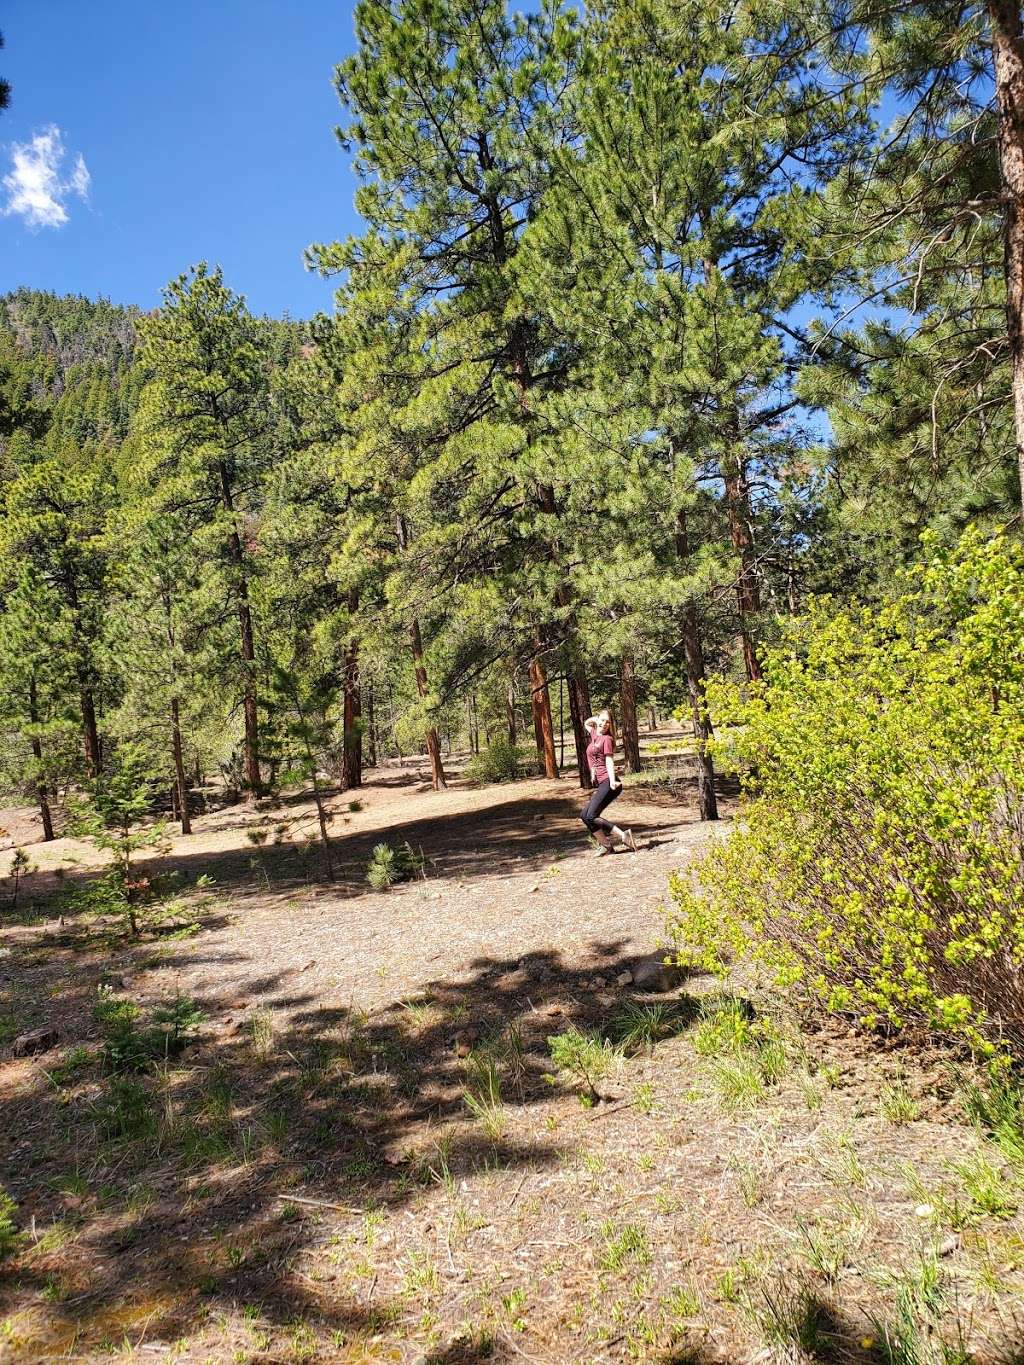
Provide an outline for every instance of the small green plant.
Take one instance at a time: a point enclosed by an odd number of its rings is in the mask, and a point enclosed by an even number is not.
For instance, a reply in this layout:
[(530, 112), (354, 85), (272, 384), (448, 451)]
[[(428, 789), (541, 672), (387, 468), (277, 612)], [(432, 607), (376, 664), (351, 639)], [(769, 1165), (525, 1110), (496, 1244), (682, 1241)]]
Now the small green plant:
[(347, 809), (352, 813), (358, 813), (364, 809), (364, 802), (358, 799), (354, 799), (347, 803)]
[(755, 1061), (748, 1056), (717, 1057), (710, 1065), (709, 1070), (712, 1083), (720, 1098), (724, 1107), (731, 1112), (737, 1112), (753, 1106), (764, 1097), (765, 1089), (761, 1073)]
[(149, 1093), (139, 1081), (125, 1076), (114, 1076), (110, 1081), (107, 1092), (96, 1104), (94, 1112), (100, 1133), (105, 1138), (112, 1141), (135, 1141), (153, 1136), (156, 1130), (156, 1117)]
[(620, 1053), (607, 1041), (573, 1027), (563, 1033), (547, 1037), (547, 1041), (552, 1060), (559, 1071), (567, 1072), (585, 1087), (584, 1095), (593, 1102), (600, 1100), (597, 1085), (609, 1076), (620, 1060)]
[(385, 890), (394, 885), (414, 879), (423, 874), (424, 862), (422, 854), (415, 851), (407, 840), (395, 847), (385, 842), (377, 844), (373, 849), (366, 871), (366, 880), (374, 890)]
[(622, 1007), (611, 1023), (609, 1033), (613, 1040), (628, 1054), (652, 1049), (656, 1042), (671, 1032), (671, 1012), (665, 1003), (646, 1004), (630, 1001)]
[(93, 1013), (104, 1034), (101, 1058), (104, 1069), (111, 1074), (145, 1071), (158, 1061), (177, 1055), (185, 1046), (189, 1037), (202, 1021), (203, 1014), (193, 999), (178, 995), (170, 1002), (153, 1009), (151, 1026), (141, 1029), (137, 1026), (142, 1012), (131, 1001), (115, 996), (108, 986), (100, 986)]
[(1024, 1095), (1016, 1082), (1003, 1074), (989, 1079), (986, 1083), (970, 1082), (965, 1091), (965, 1106), (968, 1117), (989, 1137), (993, 1140), (1001, 1152), (1018, 1171), (1024, 1171)]
[(512, 1330), (518, 1332), (525, 1331), (527, 1324), (523, 1311), (526, 1303), (526, 1291), (521, 1288), (516, 1288), (509, 1294), (502, 1297), (502, 1307)]
[(9, 907), (12, 911), (16, 908), (22, 883), (34, 870), (31, 865), (29, 856), (23, 847), (15, 847), (7, 874), (11, 887), (11, 895)]
[(466, 1062), (467, 1083), (463, 1093), (463, 1100), (468, 1111), (480, 1123), (486, 1134), (492, 1141), (497, 1141), (505, 1134), (506, 1118), (501, 1092), (501, 1083), (495, 1059), (483, 1051), (472, 1052)]
[(810, 1263), (827, 1285), (835, 1285), (843, 1268), (848, 1265), (863, 1241), (865, 1227), (856, 1221), (844, 1224), (821, 1220), (811, 1223), (798, 1217), (797, 1226), (806, 1246)]
[(951, 1170), (961, 1181), (971, 1218), (988, 1216), (1000, 1219), (1012, 1217), (1016, 1213), (1019, 1202), (1005, 1176), (988, 1158), (983, 1152), (977, 1152), (963, 1160), (951, 1163)]
[(598, 1259), (599, 1269), (620, 1273), (628, 1263), (641, 1268), (651, 1262), (651, 1252), (647, 1237), (643, 1230), (635, 1224), (628, 1223), (618, 1230), (610, 1220), (602, 1225), (601, 1232), (604, 1248)]
[(72, 827), (74, 831), (92, 838), (98, 848), (111, 855), (111, 871), (97, 882), (94, 893), (96, 908), (121, 917), (130, 935), (138, 934), (144, 906), (151, 900), (149, 878), (134, 874), (133, 857), (142, 848), (163, 846), (166, 839), (166, 821), (158, 820), (151, 824), (143, 823), (151, 813), (159, 780), (142, 748), (137, 745), (124, 743), (118, 746), (107, 770), (87, 785), (83, 799), (73, 811)]
[(697, 1025), (692, 1036), (693, 1046), (699, 1055), (707, 1057), (726, 1055), (737, 1055), (750, 1045), (753, 1013), (748, 1003), (737, 997), (726, 996), (713, 998), (702, 1001)]
[(252, 1050), (256, 1057), (263, 1059), (267, 1058), (273, 1049), (274, 1037), (274, 1030), (273, 1017), (268, 1009), (261, 1007), (254, 1012), (249, 1021), (249, 1031)]
[(19, 1234), (14, 1220), (14, 1216), (17, 1210), (17, 1204), (5, 1190), (0, 1185), (0, 1262), (10, 1256), (17, 1248)]
[(77, 1045), (69, 1050), (66, 1056), (53, 1069), (51, 1073), (54, 1082), (59, 1085), (63, 1085), (80, 1071), (88, 1067), (94, 1061), (94, 1054), (88, 1047)]
[(909, 1091), (902, 1072), (898, 1068), (893, 1076), (882, 1084), (880, 1092), (880, 1109), (883, 1117), (892, 1124), (901, 1125), (913, 1122), (919, 1117), (920, 1107)]
[(633, 1102), (634, 1108), (643, 1115), (648, 1116), (654, 1112), (655, 1103), (654, 1086), (648, 1082), (644, 1082), (636, 1086)]
[(745, 1313), (760, 1332), (766, 1345), (791, 1349), (795, 1347), (806, 1353), (818, 1353), (830, 1331), (830, 1315), (809, 1286), (799, 1281), (795, 1283), (781, 1275), (761, 1284), (744, 1302)]

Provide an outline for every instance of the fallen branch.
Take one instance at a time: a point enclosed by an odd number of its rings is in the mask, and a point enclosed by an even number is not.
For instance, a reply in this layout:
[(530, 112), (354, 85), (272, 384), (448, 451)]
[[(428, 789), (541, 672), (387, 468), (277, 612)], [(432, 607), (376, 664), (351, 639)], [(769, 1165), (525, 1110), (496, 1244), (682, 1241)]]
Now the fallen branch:
[(362, 1208), (338, 1204), (327, 1201), (286, 1194), (280, 1194), (275, 1196), (276, 1201), (327, 1209), (362, 1215), (367, 1211)]

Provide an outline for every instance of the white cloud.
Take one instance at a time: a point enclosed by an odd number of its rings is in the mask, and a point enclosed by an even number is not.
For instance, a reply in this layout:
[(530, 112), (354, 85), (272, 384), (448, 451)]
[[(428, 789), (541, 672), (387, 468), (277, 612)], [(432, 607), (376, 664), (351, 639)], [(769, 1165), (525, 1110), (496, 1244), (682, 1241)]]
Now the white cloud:
[(34, 135), (29, 143), (12, 143), (12, 171), (3, 177), (3, 186), (8, 194), (2, 211), (6, 215), (19, 214), (30, 228), (59, 227), (68, 221), (68, 215), (65, 204), (70, 194), (85, 199), (92, 179), (80, 153), (76, 155), (70, 176), (65, 178), (62, 172), (65, 150), (60, 129), (51, 123)]

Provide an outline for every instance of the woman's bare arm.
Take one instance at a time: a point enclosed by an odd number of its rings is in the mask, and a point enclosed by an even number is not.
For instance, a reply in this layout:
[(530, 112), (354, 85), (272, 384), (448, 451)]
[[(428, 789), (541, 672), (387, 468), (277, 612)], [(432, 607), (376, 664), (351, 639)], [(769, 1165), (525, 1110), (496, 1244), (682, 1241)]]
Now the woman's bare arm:
[(613, 788), (621, 784), (617, 781), (615, 773), (615, 763), (613, 755), (608, 754), (606, 758), (606, 765), (610, 787)]

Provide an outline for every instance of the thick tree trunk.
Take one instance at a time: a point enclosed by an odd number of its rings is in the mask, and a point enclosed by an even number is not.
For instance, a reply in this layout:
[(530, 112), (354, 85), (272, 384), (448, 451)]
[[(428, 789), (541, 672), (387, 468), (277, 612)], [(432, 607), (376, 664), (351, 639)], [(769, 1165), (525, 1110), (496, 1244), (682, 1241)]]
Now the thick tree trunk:
[(754, 637), (754, 622), (761, 609), (760, 592), (756, 574), (754, 547), (751, 532), (751, 510), (745, 463), (739, 454), (729, 460), (725, 470), (726, 507), (732, 545), (740, 559), (740, 570), (736, 590), (744, 662), (748, 680), (753, 681), (761, 678), (762, 672)]
[(172, 746), (176, 783), (178, 814), (181, 824), (181, 834), (187, 835), (192, 833), (187, 782), (185, 772), (181, 735), (179, 698), (173, 697), (171, 703), (171, 722)]
[(574, 735), (577, 766), (581, 790), (589, 790), (593, 786), (586, 754), (589, 738), (584, 722), (591, 715), (589, 691), (586, 679), (580, 669), (567, 674), (566, 678), (571, 722)]
[(544, 776), (548, 778), (558, 778), (559, 774), (555, 751), (549, 692), (545, 671), (539, 657), (535, 655), (530, 661), (529, 668), (531, 695), (531, 704), (538, 755)]
[[(409, 627), (418, 695), (424, 699), (429, 692), (427, 675), (423, 658), (421, 633), (418, 620), (414, 617)], [(439, 790), (445, 788), (447, 784), (443, 767), (437, 730), (430, 725), (425, 732), (425, 741), (431, 767), (433, 790)]]
[[(718, 813), (713, 763), (706, 746), (714, 733), (706, 701), (706, 668), (700, 636), (699, 618), (695, 602), (691, 602), (684, 607), (680, 622), (684, 659), (694, 732), (699, 815), (702, 820), (718, 820)], [(684, 516), (680, 513), (676, 538), (676, 551), (684, 565), (689, 560), (689, 545)]]
[(41, 741), (35, 728), (39, 723), (37, 686), (34, 677), (29, 681), (29, 720), (34, 730), (30, 742), (32, 752), (36, 767), (35, 784), (44, 834), (44, 841), (51, 841), (55, 838), (50, 806), (43, 771), (43, 759)]
[(627, 653), (622, 656), (620, 663), (620, 690), (621, 728), (625, 765), (626, 770), (633, 773), (639, 772), (641, 766), (636, 701), (636, 682), (633, 656)]
[(1024, 34), (1019, 3), (1014, 0), (990, 0), (987, 6), (991, 22), (999, 133), (999, 157), (1003, 207), (1004, 266), (1007, 326), (1011, 364), (1011, 378), (1021, 502), (1024, 508)]
[(235, 516), (230, 479), (226, 465), (221, 461), (218, 466), (222, 505), (229, 518), (228, 551), (236, 576), (235, 589), (240, 635), (240, 653), (242, 665), (244, 731), (243, 760), (246, 785), (252, 796), (259, 796), (262, 791), (258, 744), (258, 715), (255, 679), (255, 659), (253, 626), (243, 548)]
[(362, 787), (362, 775), (361, 691), (359, 680), (358, 643), (353, 639), (346, 650), (344, 669), (342, 784), (343, 790)]
[(100, 748), (93, 690), (89, 683), (83, 682), (80, 685), (80, 706), (83, 729), (83, 747), (88, 777), (94, 779), (99, 776), (101, 765)]

